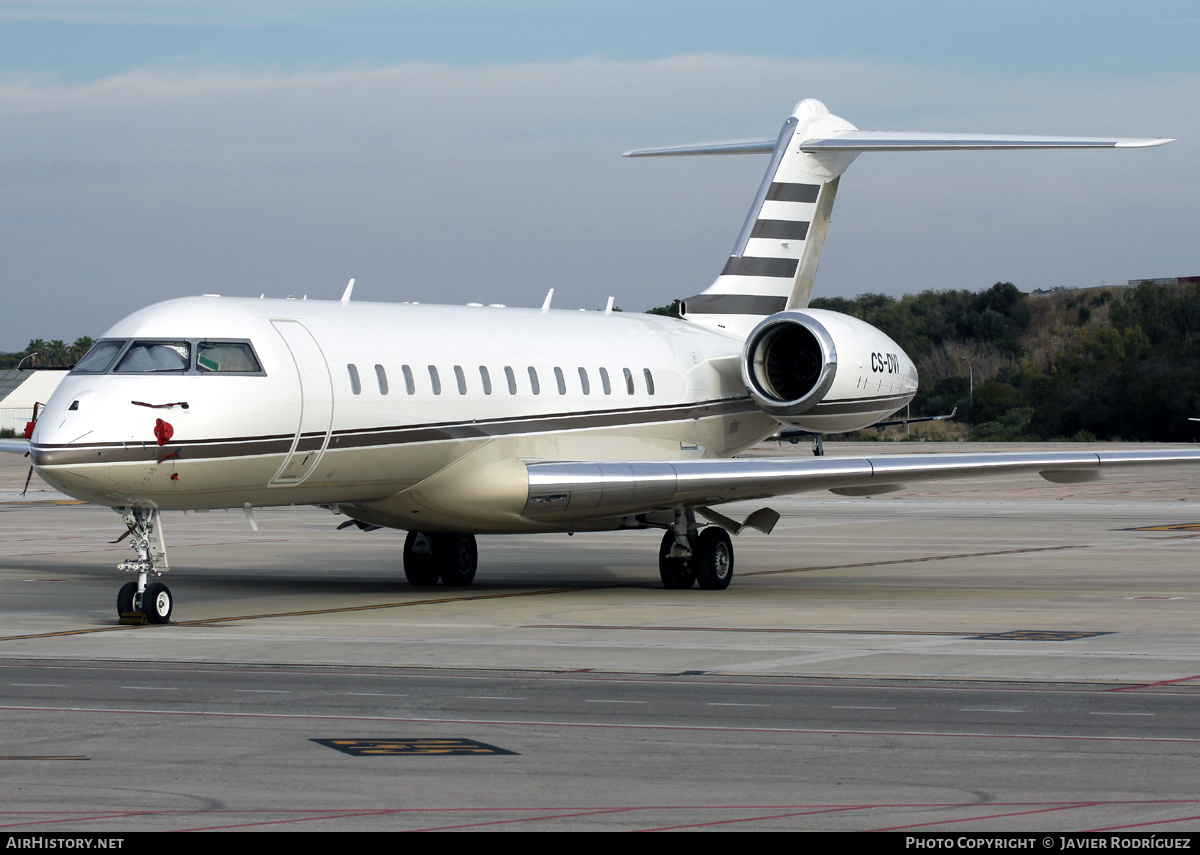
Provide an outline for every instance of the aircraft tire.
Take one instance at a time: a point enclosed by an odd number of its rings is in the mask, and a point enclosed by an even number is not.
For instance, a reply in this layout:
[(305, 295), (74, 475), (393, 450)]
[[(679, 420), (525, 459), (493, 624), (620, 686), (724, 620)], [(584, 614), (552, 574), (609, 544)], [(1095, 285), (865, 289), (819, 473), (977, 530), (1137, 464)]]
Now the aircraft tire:
[(147, 586), (142, 599), (142, 606), (148, 622), (152, 624), (165, 624), (169, 622), (173, 609), (173, 597), (168, 587), (164, 584), (155, 582)]
[(426, 553), (416, 553), (414, 549), (419, 533), (411, 530), (407, 535), (404, 546), (403, 559), (403, 564), (405, 576), (410, 585), (417, 587), (430, 587), (437, 584), (439, 577), (439, 572), (434, 554)]
[[(670, 557), (670, 551), (675, 542), (674, 533), (668, 530), (661, 541), (659, 553), (659, 565), (660, 577), (665, 588), (672, 590), (679, 590), (690, 589), (695, 581), (695, 574), (692, 568), (693, 559), (679, 558)], [(695, 538), (689, 537), (695, 551)]]
[(476, 575), (478, 554), (476, 540), (472, 534), (445, 534), (434, 536), (434, 554), (441, 579), (445, 585), (453, 587), (464, 587), (471, 584)]
[(694, 561), (696, 565), (696, 577), (701, 589), (708, 590), (722, 590), (728, 587), (733, 576), (734, 564), (734, 553), (730, 538), (724, 529), (717, 526), (711, 526), (704, 529), (697, 539), (697, 545), (694, 549)]
[(119, 589), (117, 600), (117, 605), (118, 617), (134, 611), (133, 604), (137, 589), (137, 582), (128, 582)]

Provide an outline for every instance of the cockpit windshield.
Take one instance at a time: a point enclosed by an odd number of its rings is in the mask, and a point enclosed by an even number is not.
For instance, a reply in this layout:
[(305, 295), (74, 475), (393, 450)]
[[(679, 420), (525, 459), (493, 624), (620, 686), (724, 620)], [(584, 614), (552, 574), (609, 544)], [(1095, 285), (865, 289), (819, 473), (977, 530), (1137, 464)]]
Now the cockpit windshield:
[(190, 366), (190, 348), (188, 342), (135, 341), (120, 359), (114, 370), (118, 373), (174, 372), (179, 373), (185, 372)]
[(203, 339), (165, 340), (140, 339), (130, 340), (107, 339), (98, 342), (73, 369), (73, 373), (94, 374), (114, 373), (129, 374), (155, 374), (204, 375), (216, 373), (224, 374), (263, 375), (264, 371), (251, 343), (246, 340), (228, 340), (218, 341)]

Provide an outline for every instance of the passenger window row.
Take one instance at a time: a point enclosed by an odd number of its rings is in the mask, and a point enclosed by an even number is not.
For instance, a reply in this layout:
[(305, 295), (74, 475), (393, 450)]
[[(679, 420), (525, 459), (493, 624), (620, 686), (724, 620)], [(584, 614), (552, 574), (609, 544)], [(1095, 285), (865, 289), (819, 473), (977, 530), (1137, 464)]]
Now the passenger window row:
[[(401, 368), (406, 395), (417, 395), (417, 375), (409, 364), (403, 364)], [(455, 387), (459, 395), (468, 395), (470, 390), (466, 371), (459, 365), (453, 365)], [(382, 364), (374, 364), (374, 371), (379, 394), (386, 397), (389, 393), (389, 384), (386, 370)], [(428, 365), (429, 390), (435, 395), (442, 395), (442, 381), (437, 365)], [(351, 390), (354, 395), (361, 395), (363, 388), (357, 364), (349, 363), (347, 367)], [(480, 390), (488, 397), (494, 393), (489, 369), (481, 364), (478, 368)], [(512, 366), (504, 366), (505, 385), (510, 396), (519, 394), (517, 373)], [(591, 377), (587, 368), (579, 366), (577, 391), (585, 395), (592, 395)], [(600, 387), (604, 395), (612, 395), (615, 387), (607, 368), (601, 367), (596, 370), (600, 381)], [(533, 366), (527, 366), (528, 385), (527, 391), (534, 395), (541, 395), (541, 386), (537, 369)], [(567, 375), (561, 367), (553, 367), (555, 387), (559, 395), (568, 395)], [(627, 395), (636, 395), (635, 374), (628, 368), (622, 368), (623, 387)], [(650, 368), (642, 368), (642, 375), (645, 394), (653, 396), (655, 392), (654, 378)]]

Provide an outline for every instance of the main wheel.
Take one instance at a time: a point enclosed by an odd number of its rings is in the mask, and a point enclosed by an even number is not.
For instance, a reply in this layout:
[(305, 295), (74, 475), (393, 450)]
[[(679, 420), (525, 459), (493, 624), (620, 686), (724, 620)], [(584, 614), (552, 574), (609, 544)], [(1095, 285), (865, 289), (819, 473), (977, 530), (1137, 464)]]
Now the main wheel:
[(135, 611), (133, 603), (137, 590), (137, 582), (128, 582), (120, 588), (117, 599), (117, 609), (119, 617), (127, 613)]
[(474, 536), (470, 534), (445, 534), (434, 536), (434, 557), (443, 583), (448, 586), (461, 587), (470, 585), (476, 575), (477, 563), (477, 546)]
[(721, 590), (727, 588), (733, 576), (734, 556), (731, 541), (725, 530), (716, 526), (710, 526), (702, 531), (697, 539), (697, 545), (694, 550), (693, 560), (696, 577), (700, 587), (707, 590)]
[(439, 571), (435, 561), (435, 555), (431, 552), (419, 553), (414, 551), (420, 532), (410, 531), (407, 535), (404, 546), (403, 557), (404, 570), (407, 581), (412, 585), (418, 587), (435, 586), (439, 578)]
[(143, 611), (149, 623), (154, 624), (168, 624), (173, 608), (173, 597), (168, 587), (164, 584), (156, 582), (147, 586), (142, 598), (142, 605)]
[[(695, 581), (695, 575), (692, 568), (692, 559), (671, 557), (670, 552), (675, 542), (675, 534), (668, 529), (661, 542), (659, 554), (659, 563), (660, 577), (666, 589), (690, 589)], [(695, 538), (689, 536), (689, 540), (695, 553)]]

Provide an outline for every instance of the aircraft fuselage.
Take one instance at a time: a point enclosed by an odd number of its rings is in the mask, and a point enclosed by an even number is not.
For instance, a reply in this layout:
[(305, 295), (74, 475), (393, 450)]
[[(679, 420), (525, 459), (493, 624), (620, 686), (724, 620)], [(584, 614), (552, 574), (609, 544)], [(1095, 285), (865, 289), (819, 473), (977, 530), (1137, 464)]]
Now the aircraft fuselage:
[[(173, 300), (137, 312), (111, 328), (101, 340), (114, 342), (112, 361), (91, 373), (78, 369), (65, 379), (38, 420), (32, 443), (33, 462), (43, 478), (67, 494), (95, 503), (166, 510), (309, 504), (335, 505), (365, 522), (407, 529), (488, 532), (547, 530), (547, 523), (523, 516), (528, 490), (524, 460), (679, 460), (730, 456), (776, 431), (778, 423), (751, 401), (741, 375), (743, 341), (704, 327), (656, 315), (485, 307), (209, 297)], [(883, 344), (864, 348), (859, 373), (875, 379), (875, 402), (861, 403), (865, 379), (858, 377), (848, 397), (861, 402), (824, 419), (834, 429), (857, 428), (893, 411), (897, 403), (880, 389), (910, 398), (917, 384), (907, 356), (880, 334)], [(226, 370), (206, 355), (247, 344), (258, 364)], [(135, 362), (131, 352), (135, 347), (186, 352), (176, 366)], [(597, 520), (568, 528), (612, 528), (620, 521)], [(852, 372), (845, 363), (836, 378), (850, 390)], [(887, 351), (906, 364), (886, 366), (876, 354)], [(835, 385), (824, 405), (841, 400)]]

